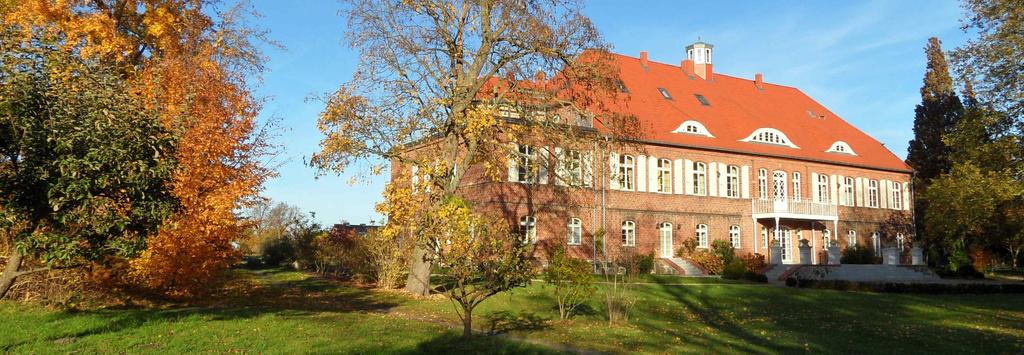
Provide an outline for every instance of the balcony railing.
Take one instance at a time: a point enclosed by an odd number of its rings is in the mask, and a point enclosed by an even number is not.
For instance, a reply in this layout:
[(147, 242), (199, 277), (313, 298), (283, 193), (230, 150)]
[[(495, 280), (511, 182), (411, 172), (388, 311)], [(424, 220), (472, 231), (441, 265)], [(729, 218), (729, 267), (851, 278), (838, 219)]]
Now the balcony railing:
[(829, 219), (838, 217), (838, 206), (827, 203), (820, 203), (808, 201), (796, 201), (788, 199), (753, 199), (753, 215), (756, 217), (780, 217), (799, 218), (803, 217), (810, 218), (825, 218)]

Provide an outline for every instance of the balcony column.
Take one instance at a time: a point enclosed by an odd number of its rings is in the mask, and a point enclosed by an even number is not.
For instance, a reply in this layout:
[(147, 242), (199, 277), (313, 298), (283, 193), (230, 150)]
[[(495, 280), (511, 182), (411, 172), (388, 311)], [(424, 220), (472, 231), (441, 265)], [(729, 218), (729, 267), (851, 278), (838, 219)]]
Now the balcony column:
[(812, 264), (818, 265), (818, 256), (819, 252), (816, 248), (816, 239), (814, 226), (816, 222), (811, 220), (811, 231), (810, 235), (811, 240), (812, 252), (811, 254)]

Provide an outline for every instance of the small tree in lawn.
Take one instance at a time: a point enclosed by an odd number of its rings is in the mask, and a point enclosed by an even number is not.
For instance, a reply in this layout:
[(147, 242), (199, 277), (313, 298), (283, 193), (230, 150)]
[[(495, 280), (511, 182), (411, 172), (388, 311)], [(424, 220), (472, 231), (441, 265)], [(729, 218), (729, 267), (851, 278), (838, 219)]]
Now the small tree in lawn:
[(442, 276), (434, 290), (443, 294), (456, 305), (456, 310), (464, 325), (463, 336), (471, 336), (473, 310), (482, 302), (498, 293), (527, 285), (534, 273), (528, 257), (531, 246), (522, 239), (510, 234), (505, 223), (487, 218), (471, 211), (470, 205), (461, 198), (453, 197), (444, 201), (436, 211), (427, 216), (425, 222), (438, 232), (434, 250), (435, 260), (443, 267)]
[(554, 293), (559, 309), (560, 318), (564, 320), (569, 318), (583, 303), (590, 299), (597, 290), (592, 273), (592, 265), (584, 260), (567, 256), (564, 246), (559, 245), (553, 252), (547, 268), (544, 273), (544, 280), (554, 288)]

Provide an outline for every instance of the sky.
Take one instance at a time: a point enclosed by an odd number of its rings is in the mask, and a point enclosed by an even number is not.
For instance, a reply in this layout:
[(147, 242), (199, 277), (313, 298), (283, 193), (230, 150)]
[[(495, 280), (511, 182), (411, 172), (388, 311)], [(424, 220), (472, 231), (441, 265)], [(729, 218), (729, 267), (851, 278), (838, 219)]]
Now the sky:
[[(763, 73), (767, 82), (797, 87), (841, 117), (885, 144), (894, 154), (905, 158), (912, 131), (914, 108), (920, 101), (919, 94), (926, 62), (923, 49), (929, 37), (939, 36), (946, 51), (961, 45), (970, 37), (960, 29), (963, 14), (959, 2), (934, 0), (914, 1), (635, 1), (587, 1), (585, 11), (617, 53), (638, 56), (641, 51), (648, 51), (652, 60), (675, 64), (685, 58), (685, 46), (699, 39), (714, 45), (715, 72), (752, 79), (755, 73)], [(352, 182), (353, 175), (321, 174), (306, 164), (312, 154), (317, 153), (322, 136), (315, 124), (324, 103), (309, 98), (332, 92), (351, 78), (358, 61), (358, 54), (345, 43), (345, 20), (339, 13), (343, 5), (332, 0), (256, 0), (253, 5), (263, 16), (256, 25), (270, 31), (270, 37), (285, 49), (267, 46), (268, 69), (255, 91), (266, 100), (259, 120), (272, 123), (278, 128), (275, 140), (281, 151), (268, 162), (278, 168), (279, 176), (266, 183), (264, 195), (276, 201), (289, 203), (314, 214), (322, 224), (379, 222), (384, 219), (374, 211), (388, 177), (384, 176)]]

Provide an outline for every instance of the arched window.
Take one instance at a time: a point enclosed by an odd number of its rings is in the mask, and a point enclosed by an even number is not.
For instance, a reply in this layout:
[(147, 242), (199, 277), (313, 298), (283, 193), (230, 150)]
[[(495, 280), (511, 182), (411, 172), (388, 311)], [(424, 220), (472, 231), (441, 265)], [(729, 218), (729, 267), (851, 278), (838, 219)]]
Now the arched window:
[(707, 195), (707, 165), (703, 162), (693, 162), (693, 190), (695, 195)]
[(830, 230), (826, 229), (824, 230), (823, 231), (823, 248), (828, 248), (832, 246), (831, 234)]
[(798, 172), (792, 172), (793, 189), (792, 193), (794, 201), (800, 201), (802, 197), (801, 186), (801, 174)]
[(634, 190), (635, 176), (635, 172), (636, 166), (634, 157), (630, 155), (620, 155), (619, 160), (619, 172), (618, 176), (619, 180), (619, 188), (622, 190), (630, 191)]
[(879, 204), (878, 181), (876, 180), (869, 180), (868, 182), (867, 195), (868, 201), (867, 203), (868, 207), (878, 208)]
[(818, 189), (817, 187), (818, 197), (817, 202), (822, 203), (830, 203), (829, 194), (829, 179), (828, 175), (823, 174), (819, 174), (818, 177)]
[(835, 141), (826, 152), (831, 153), (836, 153), (852, 155), (857, 155), (847, 143), (842, 141)]
[(522, 216), (519, 221), (520, 233), (524, 243), (532, 243), (537, 241), (537, 231), (536, 218), (532, 216)]
[(873, 232), (871, 236), (872, 241), (872, 245), (876, 256), (881, 256), (881, 244), (880, 237), (878, 232)]
[(667, 159), (661, 159), (657, 161), (657, 192), (666, 193), (671, 193), (672, 178), (671, 175), (672, 168), (672, 164), (671, 160)]
[(739, 225), (731, 225), (729, 231), (730, 241), (733, 248), (738, 249), (741, 247), (741, 230)]
[(693, 120), (689, 120), (682, 123), (679, 127), (672, 131), (672, 133), (679, 133), (696, 135), (708, 137), (714, 137), (708, 130), (704, 125), (699, 122)]
[(842, 197), (839, 202), (845, 206), (855, 206), (855, 191), (854, 178), (850, 177), (845, 177), (842, 187)]
[(773, 199), (777, 201), (782, 201), (787, 200), (787, 193), (786, 189), (787, 185), (786, 172), (784, 171), (773, 171)]
[(580, 245), (582, 241), (582, 221), (578, 218), (570, 218), (567, 225), (568, 233), (568, 245)]
[(848, 243), (847, 247), (853, 247), (857, 245), (857, 234), (855, 230), (849, 230), (848, 233)]
[(898, 250), (902, 253), (905, 247), (905, 237), (903, 233), (897, 233), (896, 240)]
[(894, 209), (899, 210), (903, 209), (903, 203), (902, 184), (898, 182), (893, 182), (892, 187), (892, 203), (889, 205)]
[(698, 224), (696, 227), (696, 236), (698, 244), (697, 247), (700, 248), (708, 248), (709, 244), (708, 237), (708, 228), (706, 224)]
[(536, 182), (536, 174), (538, 170), (537, 163), (537, 152), (534, 147), (527, 145), (518, 145), (517, 166), (517, 181), (523, 183), (532, 183)]
[(793, 144), (783, 132), (773, 128), (759, 128), (746, 138), (741, 140), (743, 142), (751, 142), (769, 144), (785, 146), (798, 149), (799, 147)]
[(631, 221), (624, 221), (622, 224), (622, 240), (623, 246), (635, 246), (636, 236), (636, 227), (635, 222)]
[(763, 200), (768, 199), (768, 186), (767, 169), (759, 169), (758, 174), (758, 178), (759, 198)]
[(659, 224), (658, 223), (659, 239), (661, 251), (658, 253), (664, 257), (671, 257), (673, 254), (672, 246), (673, 240), (673, 224), (668, 222), (664, 222)]
[(740, 198), (740, 168), (737, 166), (731, 165), (727, 167), (726, 174), (726, 196), (732, 198)]
[(761, 248), (765, 250), (768, 246), (768, 228), (766, 227), (762, 227), (761, 232), (761, 239), (762, 237)]

